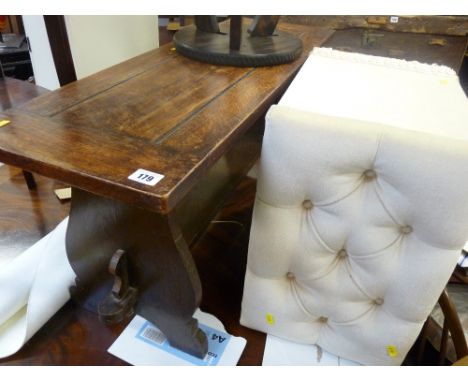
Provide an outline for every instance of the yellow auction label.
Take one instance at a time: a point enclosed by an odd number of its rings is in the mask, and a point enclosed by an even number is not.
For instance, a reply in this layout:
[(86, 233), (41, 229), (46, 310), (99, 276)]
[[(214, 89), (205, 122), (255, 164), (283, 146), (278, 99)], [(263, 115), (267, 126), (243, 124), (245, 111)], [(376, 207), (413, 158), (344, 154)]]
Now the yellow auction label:
[(387, 352), (388, 356), (393, 358), (394, 357), (398, 356), (398, 350), (396, 346), (392, 345), (388, 345), (386, 349), (387, 349)]
[(10, 123), (10, 120), (2, 119), (4, 120), (0, 120), (0, 127), (3, 127)]
[(275, 324), (275, 320), (272, 314), (271, 313), (267, 313), (265, 317), (266, 318), (266, 322), (270, 325), (274, 325)]

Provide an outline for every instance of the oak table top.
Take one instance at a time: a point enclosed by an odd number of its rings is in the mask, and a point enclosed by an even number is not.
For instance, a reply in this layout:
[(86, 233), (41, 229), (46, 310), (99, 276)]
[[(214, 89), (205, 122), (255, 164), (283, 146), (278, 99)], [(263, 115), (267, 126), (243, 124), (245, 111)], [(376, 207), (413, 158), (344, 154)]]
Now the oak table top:
[[(0, 114), (1, 118), (12, 122), (0, 130), (0, 161), (65, 182), (80, 189), (164, 214), (168, 213), (187, 193), (196, 184), (198, 179), (254, 121), (260, 117), (283, 92), (314, 46), (319, 45), (333, 32), (327, 29), (281, 23), (279, 28), (301, 38), (304, 48), (301, 57), (292, 63), (270, 67), (246, 68), (212, 65), (195, 61), (178, 55), (171, 43), (39, 97), (19, 107)], [(138, 183), (127, 178), (139, 168), (165, 175), (163, 179), (154, 187)]]

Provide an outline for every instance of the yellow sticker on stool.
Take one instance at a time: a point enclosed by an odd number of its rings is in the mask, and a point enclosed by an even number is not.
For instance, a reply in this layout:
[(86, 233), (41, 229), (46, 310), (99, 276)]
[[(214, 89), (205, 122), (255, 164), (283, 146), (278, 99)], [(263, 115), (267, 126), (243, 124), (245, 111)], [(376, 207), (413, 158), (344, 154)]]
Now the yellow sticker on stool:
[(388, 356), (393, 358), (394, 357), (398, 356), (398, 351), (397, 347), (392, 345), (388, 345), (386, 349), (387, 349), (387, 352)]
[(275, 320), (272, 314), (271, 313), (267, 313), (265, 317), (266, 318), (266, 322), (270, 325), (274, 325), (275, 324)]
[(0, 127), (3, 127), (10, 123), (10, 120), (2, 119), (4, 120), (0, 120)]

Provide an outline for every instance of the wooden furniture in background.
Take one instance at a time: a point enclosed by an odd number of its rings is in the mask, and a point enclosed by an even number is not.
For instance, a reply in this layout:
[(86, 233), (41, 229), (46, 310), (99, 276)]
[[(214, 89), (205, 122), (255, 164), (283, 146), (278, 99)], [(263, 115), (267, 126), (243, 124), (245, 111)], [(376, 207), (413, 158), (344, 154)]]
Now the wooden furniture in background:
[(55, 67), (60, 86), (62, 86), (77, 80), (73, 59), (71, 52), (64, 15), (43, 15), (44, 23), (46, 28)]
[[(440, 344), (438, 350), (438, 365), (444, 365), (446, 361), (449, 338), (451, 338), (455, 351), (456, 359), (460, 360), (468, 355), (468, 348), (462, 325), (458, 316), (456, 307), (451, 298), (446, 288), (445, 288), (438, 301), (444, 317)], [(423, 361), (427, 343), (429, 340), (430, 333), (437, 325), (430, 316), (426, 321), (422, 329), (417, 346), (418, 349), (416, 359), (417, 364), (419, 365), (423, 364)]]
[[(10, 15), (6, 16), (3, 16), (5, 21), (3, 29), (0, 25), (0, 35), (3, 34), (3, 38), (0, 39), (6, 42), (8, 38), (16, 46), (7, 48), (3, 47), (0, 47), (0, 65), (3, 66), (4, 71), (7, 76), (14, 77), (22, 80), (26, 80), (33, 76), (32, 66), (29, 51), (28, 43), (25, 38), (25, 32), (22, 17), (18, 15)], [(20, 45), (17, 45), (19, 40), (24, 42)]]
[(0, 78), (0, 112), (12, 108), (16, 108), (30, 100), (41, 95), (50, 92), (46, 89), (28, 82), (19, 80), (12, 78), (7, 77), (3, 78)]
[(22, 80), (27, 80), (33, 76), (33, 71), (28, 44), (24, 36), (20, 36), (9, 34), (4, 36), (6, 41), (6, 37), (20, 41), (21, 45), (17, 47), (16, 46), (10, 47), (0, 48), (0, 61), (6, 76), (13, 77)]
[[(201, 284), (188, 246), (203, 230), (219, 208), (223, 200), (258, 158), (263, 115), (285, 90), (313, 46), (320, 45), (332, 32), (328, 30), (283, 24), (280, 29), (300, 37), (306, 50), (299, 59), (289, 64), (263, 68), (238, 68), (209, 65), (188, 59), (178, 54), (170, 44), (63, 87), (17, 108), (3, 113), (0, 117), (12, 121), (0, 131), (0, 160), (70, 184), (74, 186), (66, 244), (70, 262), (78, 278), (78, 289), (92, 296), (85, 303), (94, 309), (105, 299), (113, 280), (107, 269), (112, 256), (119, 249), (126, 252), (129, 263), (130, 283), (139, 290), (136, 311), (159, 327), (174, 346), (202, 358), (206, 350), (206, 339), (191, 316), (201, 301)], [(155, 187), (133, 181), (127, 178), (139, 168), (165, 175)]]
[(319, 27), (324, 27), (338, 30), (343, 29), (356, 28), (360, 28), (384, 30), (395, 32), (404, 32), (430, 34), (440, 34), (447, 35), (466, 36), (468, 32), (468, 16), (395, 16), (386, 15), (384, 16), (375, 15), (331, 16), (320, 16), (292, 15), (290, 16), (283, 16), (283, 19), (288, 22)]
[(454, 69), (457, 73), (460, 69), (463, 61), (468, 39), (467, 36), (455, 36), (417, 33), (395, 32), (380, 30), (372, 30), (360, 28), (337, 30), (333, 35), (324, 45), (335, 49), (355, 52), (372, 55), (403, 59), (410, 61), (414, 60), (425, 63), (444, 65)]
[(5, 19), (5, 27), (0, 29), (2, 33), (12, 33), (22, 35), (25, 33), (24, 26), (21, 15), (7, 15)]
[[(0, 112), (8, 109), (17, 107), (34, 98), (47, 93), (48, 90), (25, 81), (7, 77), (1, 78), (0, 76)], [(23, 170), (23, 175), (27, 185), (30, 190), (34, 189), (36, 187), (36, 183), (33, 174), (28, 171)]]

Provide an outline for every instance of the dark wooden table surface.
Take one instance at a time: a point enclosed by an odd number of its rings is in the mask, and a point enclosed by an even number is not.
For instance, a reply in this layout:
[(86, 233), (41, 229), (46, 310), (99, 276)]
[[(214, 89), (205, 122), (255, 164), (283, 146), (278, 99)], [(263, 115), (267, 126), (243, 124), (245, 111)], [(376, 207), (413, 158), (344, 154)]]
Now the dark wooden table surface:
[[(82, 80), (3, 113), (1, 117), (12, 122), (0, 131), (0, 160), (67, 183), (96, 195), (118, 200), (162, 214), (168, 214), (179, 204), (183, 207), (189, 192), (195, 189), (198, 200), (204, 199), (204, 177), (224, 158), (228, 167), (234, 164), (228, 160), (237, 143), (262, 117), (270, 105), (279, 98), (313, 47), (321, 44), (332, 32), (324, 29), (289, 25), (281, 25), (285, 30), (300, 37), (304, 44), (304, 52), (298, 60), (290, 64), (261, 68), (240, 68), (208, 65), (179, 56), (170, 44)], [(105, 351), (123, 328), (125, 323), (108, 328), (98, 321), (96, 315), (75, 306), (70, 302), (16, 355), (1, 361), (5, 364), (125, 364)], [(229, 240), (240, 236), (248, 237), (249, 215), (243, 224), (242, 232), (235, 231), (239, 224), (228, 224), (228, 230), (219, 234), (228, 242), (215, 250), (224, 253), (223, 257), (212, 252), (202, 239), (192, 243), (191, 249), (203, 286), (202, 309), (218, 316), (232, 334), (251, 338), (240, 364), (261, 364), (264, 335), (241, 327), (238, 322), (246, 252), (231, 251), (228, 247), (238, 242)], [(37, 198), (37, 194), (50, 190), (54, 183), (41, 176), (37, 176), (39, 187), (18, 199), (23, 202), (30, 198), (36, 211), (55, 209), (46, 219), (58, 222), (68, 211), (68, 204), (58, 206), (54, 197)], [(126, 178), (139, 167), (164, 174), (165, 178), (154, 188), (132, 183)], [(10, 177), (16, 180), (17, 170), (3, 166), (2, 171), (10, 171)], [(40, 237), (51, 229), (48, 225), (40, 231)], [(177, 217), (184, 220), (182, 207)], [(243, 156), (243, 150), (232, 155)], [(254, 184), (250, 182), (250, 196)], [(210, 261), (202, 258), (214, 256)], [(258, 155), (258, 145), (253, 152)]]
[[(0, 131), (0, 157), (10, 164), (63, 181), (84, 190), (130, 203), (158, 212), (168, 213), (197, 182), (199, 178), (253, 122), (265, 113), (271, 103), (281, 95), (313, 46), (320, 45), (331, 32), (302, 26), (282, 25), (285, 30), (303, 39), (304, 51), (299, 59), (289, 64), (259, 68), (242, 68), (209, 65), (180, 56), (169, 44), (61, 88), (49, 94), (39, 97), (17, 109), (5, 113), (2, 117), (11, 120), (11, 124)], [(154, 188), (130, 181), (128, 176), (141, 167), (166, 176)]]

